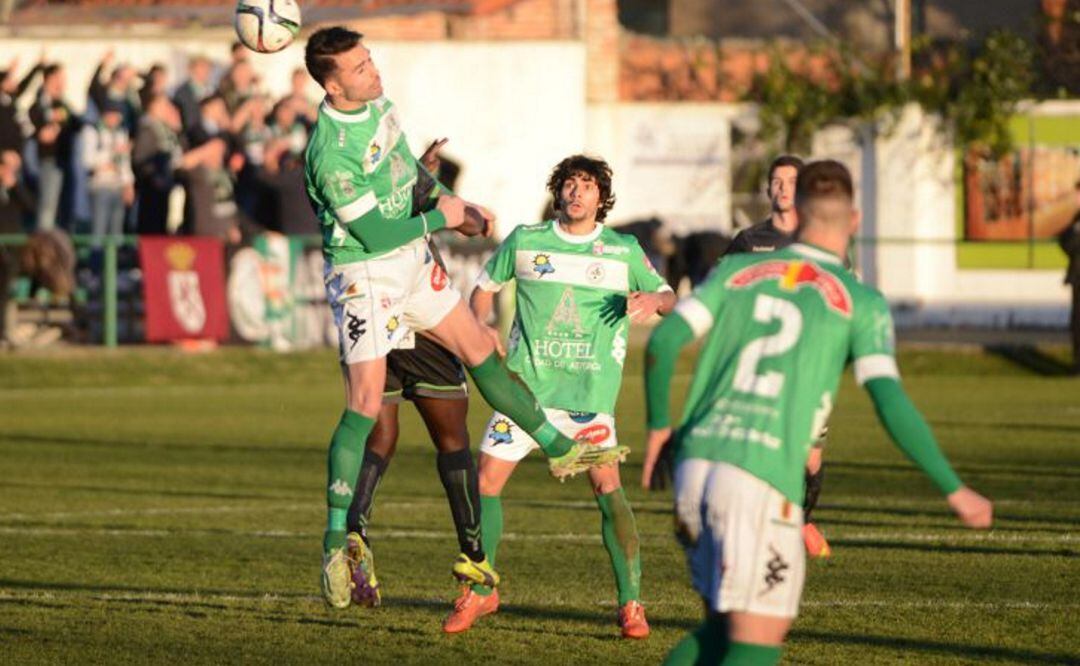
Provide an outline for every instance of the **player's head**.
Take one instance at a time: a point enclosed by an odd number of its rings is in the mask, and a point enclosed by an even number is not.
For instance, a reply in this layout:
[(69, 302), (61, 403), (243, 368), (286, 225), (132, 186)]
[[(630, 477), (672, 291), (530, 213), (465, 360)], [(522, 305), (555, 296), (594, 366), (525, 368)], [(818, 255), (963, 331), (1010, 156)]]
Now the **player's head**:
[(616, 202), (611, 183), (612, 171), (609, 165), (603, 160), (578, 154), (564, 159), (554, 169), (547, 183), (547, 187), (553, 198), (555, 211), (563, 218), (571, 222), (592, 219), (601, 223)]
[(798, 211), (800, 223), (800, 232), (804, 235), (809, 232), (839, 232), (850, 235), (856, 230), (858, 223), (858, 214), (854, 205), (854, 190), (851, 175), (847, 168), (836, 160), (820, 160), (806, 165), (799, 173), (797, 180), (795, 202)]
[(317, 31), (310, 38), (306, 46), (305, 61), (308, 72), (326, 91), (331, 98), (352, 102), (365, 102), (376, 99), (383, 94), (380, 74), (368, 51), (361, 42), (361, 34), (343, 27), (335, 26)]
[(66, 82), (65, 72), (62, 65), (55, 63), (45, 66), (42, 71), (43, 81), (42, 86), (46, 93), (53, 97), (58, 97), (63, 93)]
[(773, 212), (786, 213), (794, 208), (794, 200), (796, 180), (805, 163), (801, 159), (793, 155), (784, 154), (777, 157), (770, 165), (768, 170), (766, 187), (771, 206)]

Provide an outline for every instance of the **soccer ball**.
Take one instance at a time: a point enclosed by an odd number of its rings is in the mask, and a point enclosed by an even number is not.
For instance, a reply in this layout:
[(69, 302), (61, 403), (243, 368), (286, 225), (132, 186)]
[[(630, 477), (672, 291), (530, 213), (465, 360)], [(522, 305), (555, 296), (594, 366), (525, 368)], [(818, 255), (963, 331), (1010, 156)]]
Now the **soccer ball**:
[(301, 25), (300, 7), (295, 0), (240, 0), (236, 6), (234, 23), (236, 33), (239, 39), (246, 47), (261, 53), (272, 53), (282, 50), (292, 42), (298, 33)]

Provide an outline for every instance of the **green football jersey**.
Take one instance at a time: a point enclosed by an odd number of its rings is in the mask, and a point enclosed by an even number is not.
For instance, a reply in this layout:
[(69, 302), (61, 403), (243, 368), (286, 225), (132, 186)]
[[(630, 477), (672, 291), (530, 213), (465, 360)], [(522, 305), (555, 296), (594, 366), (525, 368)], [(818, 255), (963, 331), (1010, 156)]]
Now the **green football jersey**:
[(394, 105), (384, 96), (351, 113), (336, 110), (323, 101), (305, 153), (305, 175), (307, 192), (322, 225), (323, 249), (327, 261), (335, 265), (367, 260), (387, 252), (371, 252), (347, 231), (348, 224), (377, 208), (388, 223), (409, 218), (412, 210), (412, 189), (417, 179), (417, 163), (409, 147)]
[(496, 291), (512, 279), (516, 279), (516, 310), (508, 347), (508, 367), (525, 381), (543, 407), (585, 412), (612, 414), (621, 383), (623, 364), (626, 356), (629, 321), (626, 311), (627, 294), (634, 291), (659, 292), (670, 288), (652, 267), (635, 238), (599, 225), (589, 235), (577, 236), (564, 232), (555, 220), (516, 228), (490, 257), (477, 285), (488, 291)]
[(803, 503), (805, 464), (809, 450), (833, 408), (839, 381), (846, 363), (852, 359), (859, 384), (877, 377), (898, 377), (891, 314), (881, 293), (856, 281), (836, 256), (809, 245), (797, 243), (779, 251), (765, 254), (733, 255), (721, 261), (702, 285), (675, 309), (699, 336), (704, 336), (678, 434), (677, 459), (696, 458), (733, 464), (768, 482), (796, 504)]

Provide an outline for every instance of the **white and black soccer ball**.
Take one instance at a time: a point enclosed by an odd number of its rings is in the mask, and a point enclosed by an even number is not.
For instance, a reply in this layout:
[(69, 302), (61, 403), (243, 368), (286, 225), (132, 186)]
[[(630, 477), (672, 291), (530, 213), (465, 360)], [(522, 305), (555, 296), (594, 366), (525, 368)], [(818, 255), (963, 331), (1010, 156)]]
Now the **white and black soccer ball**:
[(296, 0), (239, 0), (236, 7), (234, 21), (235, 30), (239, 40), (247, 47), (259, 53), (272, 53), (282, 50), (292, 42), (299, 32), (301, 25), (301, 15), (300, 8)]

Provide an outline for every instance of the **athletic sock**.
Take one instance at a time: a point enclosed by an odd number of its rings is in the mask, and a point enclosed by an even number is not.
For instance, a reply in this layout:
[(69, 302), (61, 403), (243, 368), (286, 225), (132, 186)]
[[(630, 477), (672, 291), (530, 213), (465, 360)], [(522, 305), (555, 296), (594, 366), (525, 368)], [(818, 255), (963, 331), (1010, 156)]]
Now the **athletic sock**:
[(823, 462), (816, 473), (805, 472), (805, 484), (804, 505), (803, 509), (804, 515), (804, 523), (811, 523), (811, 513), (816, 506), (821, 492), (824, 473), (824, 464)]
[(615, 577), (618, 594), (618, 603), (620, 607), (632, 600), (639, 600), (641, 569), (639, 547), (639, 537), (633, 512), (621, 486), (608, 494), (597, 495), (596, 499), (602, 515), (601, 525), (603, 542), (610, 558)]
[(327, 488), (328, 522), (323, 541), (324, 551), (343, 547), (346, 541), (347, 513), (353, 497), (354, 491), (352, 486), (357, 480), (361, 465), (363, 447), (375, 421), (351, 410), (345, 410), (333, 435), (328, 455), (328, 483)]
[(772, 666), (779, 661), (782, 651), (782, 646), (752, 644), (748, 643), (732, 642), (728, 647), (723, 659), (719, 663), (723, 666)]
[[(501, 500), (500, 496), (480, 495), (481, 517), (481, 532), (487, 555), (490, 564), (495, 567), (497, 550), (502, 537), (503, 525), (503, 517)], [(492, 594), (492, 588), (486, 586), (473, 584), (472, 590), (483, 597)]]
[(539, 404), (527, 387), (515, 381), (494, 351), (490, 356), (477, 366), (467, 368), (481, 394), (491, 407), (505, 415), (535, 440), (548, 457), (564, 456), (574, 445), (574, 441), (564, 435), (548, 422)]
[(663, 666), (693, 666), (697, 664), (717, 664), (723, 656), (728, 646), (727, 628), (717, 615), (709, 618), (693, 632), (688, 634), (670, 650), (663, 663)]
[(381, 456), (365, 448), (361, 467), (357, 479), (355, 491), (347, 513), (347, 531), (359, 533), (365, 544), (369, 544), (366, 530), (371, 518), (375, 494), (388, 465), (387, 461)]
[(485, 556), (482, 544), (481, 504), (478, 486), (478, 474), (469, 448), (449, 453), (438, 452), (437, 457), (437, 468), (447, 497), (455, 527), (461, 552), (475, 562), (482, 562)]

